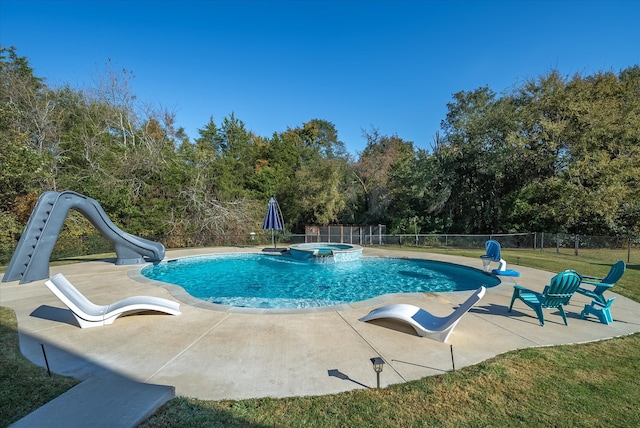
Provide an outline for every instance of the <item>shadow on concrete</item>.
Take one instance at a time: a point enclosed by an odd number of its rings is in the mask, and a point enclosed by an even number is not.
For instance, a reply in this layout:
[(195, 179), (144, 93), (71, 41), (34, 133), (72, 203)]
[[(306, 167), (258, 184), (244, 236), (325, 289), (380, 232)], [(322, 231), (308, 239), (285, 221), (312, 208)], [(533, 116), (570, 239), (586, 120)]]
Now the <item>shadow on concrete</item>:
[[(63, 426), (67, 428), (104, 427), (119, 427), (154, 426), (153, 421), (148, 421), (164, 404), (175, 398), (175, 388), (171, 386), (143, 383), (121, 374), (83, 356), (38, 337), (18, 331), (12, 326), (0, 325), (0, 333), (7, 335), (16, 335), (20, 353), (31, 363), (58, 375), (76, 379), (81, 382), (57, 397), (47, 402), (43, 395), (39, 394), (29, 403), (24, 403), (12, 413), (5, 413), (0, 425), (15, 428), (29, 428), (37, 426)], [(189, 406), (200, 421), (205, 420), (213, 426), (240, 426), (254, 428), (261, 428), (266, 425), (256, 424), (234, 415), (228, 410), (205, 407), (191, 401)], [(43, 305), (32, 312), (31, 316), (52, 321), (75, 325), (75, 319), (69, 310)], [(0, 367), (0, 374), (4, 374), (5, 367)]]
[(102, 262), (110, 264), (115, 264), (118, 258), (112, 257), (107, 258), (101, 257), (95, 257), (87, 256), (85, 257), (76, 257), (62, 258), (52, 261), (63, 262)]
[(368, 389), (371, 389), (371, 387), (352, 379), (347, 375), (341, 372), (337, 369), (330, 369), (332, 370), (328, 370), (328, 374), (330, 377), (334, 377), (338, 378), (342, 380), (346, 380)]
[[(42, 305), (29, 314), (33, 317), (56, 322), (68, 324), (78, 328), (82, 328), (78, 321), (70, 309), (66, 309), (54, 307), (47, 305)], [(157, 315), (162, 312), (151, 310), (142, 310), (134, 313), (124, 314), (117, 318), (122, 318), (132, 316)]]
[[(33, 402), (36, 407), (31, 413), (12, 415), (11, 426), (15, 428), (41, 426), (54, 426), (77, 427), (95, 426), (96, 421), (100, 421), (99, 426), (135, 426), (149, 418), (159, 407), (176, 396), (174, 386), (149, 384), (136, 381), (111, 370), (84, 357), (59, 347), (45, 340), (9, 328), (9, 334), (18, 334), (20, 351), (29, 361), (37, 366), (50, 369), (53, 373), (78, 379), (80, 383), (61, 395), (46, 403)], [(63, 319), (71, 314), (66, 315), (64, 310), (48, 307), (40, 307), (40, 314)]]
[(407, 334), (418, 337), (420, 337), (412, 326), (401, 321), (390, 318), (380, 318), (367, 321), (366, 322), (374, 325)]
[(448, 370), (433, 367), (411, 362), (394, 359), (393, 358), (392, 362), (396, 362), (398, 363), (410, 365), (424, 368), (444, 373), (446, 373)]
[[(528, 318), (534, 320), (537, 325), (538, 323), (536, 312), (520, 302), (522, 307), (517, 306), (518, 301), (516, 301), (510, 313), (508, 310), (508, 306), (493, 304), (476, 306), (470, 309), (469, 312), (478, 314), (500, 316), (510, 318), (516, 321), (524, 322), (528, 322)], [(560, 313), (557, 309), (549, 310), (544, 309), (544, 319), (545, 323), (556, 323), (564, 325)], [(575, 312), (566, 307), (565, 308), (565, 313), (568, 321), (573, 320), (581, 320), (580, 312)], [(555, 316), (560, 319), (556, 321)]]
[[(56, 398), (38, 407), (29, 414), (17, 415), (10, 420), (2, 421), (11, 424), (11, 428), (30, 428), (36, 426), (62, 426), (66, 428), (105, 427), (154, 427), (153, 416), (164, 404), (175, 398), (175, 388), (171, 386), (141, 383), (111, 370), (84, 357), (32, 336), (19, 333), (21, 350), (27, 359), (37, 366), (46, 367), (45, 358), (52, 371), (58, 374), (69, 376), (71, 371), (82, 382)], [(214, 426), (240, 426), (252, 428), (261, 428), (267, 426), (250, 422), (243, 418), (235, 416), (229, 410), (206, 407), (191, 401), (188, 405), (199, 420)], [(43, 347), (45, 351), (36, 352)], [(187, 419), (184, 424), (190, 424)], [(50, 308), (44, 307), (45, 312)]]
[(42, 319), (68, 324), (78, 327), (80, 326), (72, 312), (68, 309), (64, 309), (50, 306), (46, 305), (42, 305), (29, 314), (31, 316)]

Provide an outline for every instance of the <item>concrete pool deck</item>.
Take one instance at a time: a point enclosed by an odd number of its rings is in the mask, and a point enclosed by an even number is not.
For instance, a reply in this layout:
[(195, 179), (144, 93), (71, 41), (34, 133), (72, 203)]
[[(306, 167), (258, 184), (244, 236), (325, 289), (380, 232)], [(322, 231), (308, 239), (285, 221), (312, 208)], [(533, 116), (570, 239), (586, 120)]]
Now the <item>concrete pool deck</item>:
[[(144, 314), (118, 318), (113, 325), (80, 330), (67, 307), (44, 286), (44, 280), (22, 285), (14, 282), (0, 284), (0, 305), (14, 309), (17, 316), (21, 350), (34, 363), (44, 367), (43, 346), (51, 371), (83, 380), (112, 377), (146, 384), (172, 386), (176, 395), (210, 400), (321, 395), (377, 386), (370, 359), (380, 355), (386, 362), (381, 377), (382, 387), (443, 373), (452, 369), (452, 348), (456, 369), (475, 364), (507, 351), (531, 347), (588, 342), (640, 332), (640, 304), (618, 295), (612, 309), (614, 323), (605, 326), (592, 316), (585, 320), (579, 318), (584, 305), (592, 300), (577, 293), (566, 308), (569, 326), (565, 326), (558, 311), (545, 311), (545, 326), (541, 327), (533, 311), (517, 300), (511, 313), (507, 312), (514, 284), (541, 291), (555, 273), (526, 268), (509, 263), (509, 267), (522, 273), (520, 278), (502, 277), (502, 284), (488, 289), (486, 295), (460, 322), (446, 344), (420, 337), (402, 325), (391, 323), (364, 323), (357, 320), (374, 308), (388, 303), (411, 303), (437, 315), (447, 315), (472, 292), (418, 293), (384, 296), (363, 302), (316, 310), (261, 310), (223, 307), (198, 301), (171, 287), (161, 287), (139, 274), (143, 265), (117, 266), (108, 261), (98, 260), (49, 268), (51, 275), (61, 272), (92, 301), (103, 305), (131, 295), (151, 295), (181, 301), (182, 315)], [(409, 257), (451, 262), (482, 269), (481, 259), (417, 252), (365, 248), (363, 255), (369, 257)], [(167, 259), (201, 254), (243, 252), (260, 252), (262, 248), (227, 247), (167, 251)]]

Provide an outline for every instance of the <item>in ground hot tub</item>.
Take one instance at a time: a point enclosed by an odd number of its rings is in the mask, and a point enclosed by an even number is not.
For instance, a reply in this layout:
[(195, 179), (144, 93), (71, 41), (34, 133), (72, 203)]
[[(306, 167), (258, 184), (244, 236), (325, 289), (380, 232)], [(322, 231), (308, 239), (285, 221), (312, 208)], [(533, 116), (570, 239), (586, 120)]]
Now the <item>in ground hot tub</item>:
[(352, 244), (324, 243), (315, 243), (293, 244), (289, 246), (290, 256), (298, 260), (318, 262), (341, 262), (352, 261), (360, 259), (364, 247)]

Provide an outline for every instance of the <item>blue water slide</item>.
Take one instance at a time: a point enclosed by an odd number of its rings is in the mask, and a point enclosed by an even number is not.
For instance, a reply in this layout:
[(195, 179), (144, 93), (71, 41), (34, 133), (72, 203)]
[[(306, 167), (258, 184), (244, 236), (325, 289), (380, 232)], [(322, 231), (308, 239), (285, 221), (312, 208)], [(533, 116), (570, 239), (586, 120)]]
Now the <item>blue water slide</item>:
[(117, 257), (116, 265), (126, 265), (163, 260), (166, 251), (162, 244), (126, 233), (116, 226), (109, 218), (98, 202), (93, 199), (71, 191), (59, 192), (49, 191), (41, 195), (32, 213), (2, 280), (4, 282), (19, 280), (21, 284), (48, 278), (50, 257), (69, 210), (73, 209), (81, 213), (108, 239), (114, 244)]

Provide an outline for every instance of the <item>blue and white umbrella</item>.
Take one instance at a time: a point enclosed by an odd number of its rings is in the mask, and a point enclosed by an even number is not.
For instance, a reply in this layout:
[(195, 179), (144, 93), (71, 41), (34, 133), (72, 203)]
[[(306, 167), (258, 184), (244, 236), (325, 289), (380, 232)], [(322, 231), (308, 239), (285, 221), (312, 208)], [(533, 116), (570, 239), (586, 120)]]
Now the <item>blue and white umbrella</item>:
[(275, 237), (274, 230), (283, 230), (284, 224), (282, 217), (281, 211), (275, 196), (272, 196), (269, 201), (268, 206), (263, 225), (263, 230), (272, 230), (272, 241), (274, 245), (274, 248), (276, 248)]

